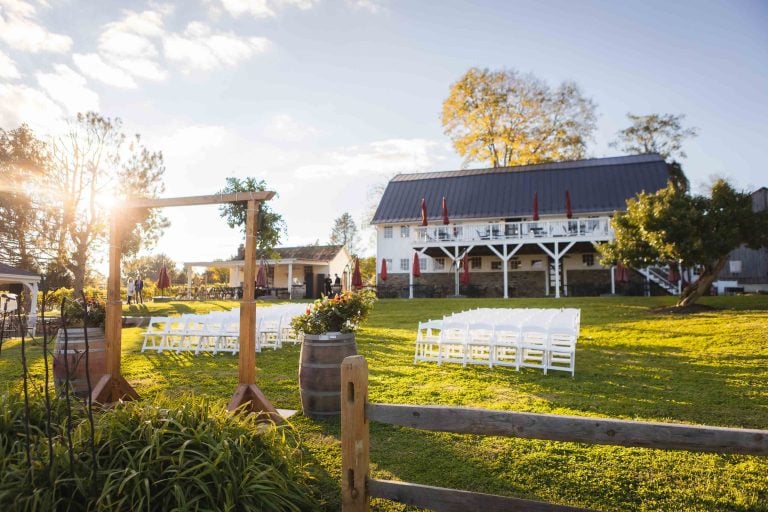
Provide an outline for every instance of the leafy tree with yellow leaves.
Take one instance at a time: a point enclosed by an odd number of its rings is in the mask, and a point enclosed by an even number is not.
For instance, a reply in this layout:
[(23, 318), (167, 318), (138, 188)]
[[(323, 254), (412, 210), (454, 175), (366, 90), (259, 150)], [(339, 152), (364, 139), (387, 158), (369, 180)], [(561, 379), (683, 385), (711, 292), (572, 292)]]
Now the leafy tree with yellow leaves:
[(452, 86), (448, 98), (443, 102), (442, 121), (444, 132), (452, 139), (455, 150), (465, 159), (465, 164), (473, 162), (487, 162), (492, 168), (584, 158), (587, 143), (596, 127), (595, 103), (583, 95), (578, 85), (573, 82), (564, 82), (554, 89), (543, 81), (530, 74), (523, 74), (514, 70), (493, 71), (486, 69), (471, 68)]

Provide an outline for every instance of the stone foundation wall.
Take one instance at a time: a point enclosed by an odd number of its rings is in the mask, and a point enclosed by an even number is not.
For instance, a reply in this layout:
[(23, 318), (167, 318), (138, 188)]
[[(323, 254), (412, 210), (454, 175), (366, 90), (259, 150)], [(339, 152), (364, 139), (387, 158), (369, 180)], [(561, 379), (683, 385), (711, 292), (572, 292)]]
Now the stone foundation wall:
[(597, 296), (611, 292), (611, 282), (610, 269), (600, 268), (592, 270), (569, 270), (567, 274), (567, 294), (570, 296)]
[[(508, 274), (509, 297), (545, 297), (545, 271), (513, 271)], [(470, 272), (470, 282), (468, 286), (460, 285), (460, 293), (467, 296), (484, 297), (503, 297), (503, 274), (499, 272)], [(454, 273), (426, 273), (418, 278), (414, 278), (415, 291), (414, 296), (428, 296), (441, 297), (452, 295), (455, 290)], [(387, 281), (383, 282), (379, 279), (379, 297), (408, 297), (409, 275), (405, 273), (388, 274)]]

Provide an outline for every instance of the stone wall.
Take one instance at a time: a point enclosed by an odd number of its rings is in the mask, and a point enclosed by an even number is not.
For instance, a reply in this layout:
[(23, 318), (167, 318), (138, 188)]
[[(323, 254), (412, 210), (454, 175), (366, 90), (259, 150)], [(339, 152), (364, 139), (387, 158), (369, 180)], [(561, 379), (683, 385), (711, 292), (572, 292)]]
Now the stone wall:
[[(513, 271), (508, 274), (509, 292), (509, 297), (545, 297), (545, 271)], [(484, 297), (503, 297), (503, 274), (499, 272), (470, 272), (470, 282), (469, 286), (460, 285), (460, 293), (464, 295)], [(451, 295), (455, 292), (455, 281), (454, 273), (424, 273), (420, 278), (414, 278), (415, 289), (414, 293), (415, 297), (424, 296), (432, 296), (441, 297)], [(387, 281), (383, 282), (379, 279), (379, 293), (381, 297), (408, 297), (409, 275), (405, 273), (388, 273)]]
[(595, 296), (610, 293), (611, 289), (611, 282), (610, 269), (598, 268), (594, 270), (569, 270), (567, 274), (567, 294), (570, 296)]

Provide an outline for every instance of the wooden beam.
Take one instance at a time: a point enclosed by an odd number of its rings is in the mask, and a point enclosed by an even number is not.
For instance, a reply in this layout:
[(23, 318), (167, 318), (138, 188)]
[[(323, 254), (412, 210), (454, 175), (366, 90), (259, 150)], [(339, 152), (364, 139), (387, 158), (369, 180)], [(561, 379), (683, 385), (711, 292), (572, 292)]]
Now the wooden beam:
[(264, 415), (277, 422), (281, 422), (281, 418), (274, 407), (255, 384), (256, 346), (256, 318), (255, 283), (256, 249), (258, 214), (258, 200), (248, 200), (246, 220), (245, 261), (243, 288), (243, 295), (240, 308), (239, 359), (239, 384), (228, 406), (228, 410), (250, 412)]
[(443, 512), (464, 512), (470, 510), (489, 512), (583, 512), (589, 509), (554, 504), (524, 499), (422, 485), (412, 483), (369, 479), (368, 486), (370, 496), (387, 499), (401, 503), (431, 510)]
[(365, 407), (368, 397), (368, 372), (367, 363), (362, 355), (346, 357), (341, 366), (341, 430), (343, 434), (341, 438), (342, 458), (342, 512), (366, 512), (370, 509), (366, 486), (369, 463), (369, 431), (368, 424), (365, 414)]
[(255, 342), (256, 328), (255, 280), (256, 272), (256, 245), (258, 214), (258, 206), (256, 201), (249, 201), (247, 207), (243, 291), (240, 310), (239, 384), (255, 384), (255, 362), (256, 346)]
[(768, 455), (768, 430), (744, 429), (634, 421), (598, 418), (514, 412), (481, 409), (381, 404), (367, 404), (366, 411), (368, 420), (427, 430), (536, 439), (622, 446), (737, 454)]
[(107, 285), (107, 296), (105, 326), (105, 346), (106, 372), (92, 392), (92, 398), (94, 402), (104, 404), (126, 399), (138, 399), (138, 394), (121, 375), (120, 365), (121, 360), (122, 304), (120, 289), (120, 265), (122, 241), (122, 231), (120, 227), (121, 216), (119, 210), (114, 210), (111, 217), (109, 251), (109, 273)]
[(119, 206), (122, 208), (157, 208), (228, 203), (234, 202), (259, 201), (267, 201), (274, 197), (275, 191), (265, 191), (263, 192), (241, 192), (226, 194), (218, 194), (198, 196), (163, 198), (140, 198), (128, 200)]

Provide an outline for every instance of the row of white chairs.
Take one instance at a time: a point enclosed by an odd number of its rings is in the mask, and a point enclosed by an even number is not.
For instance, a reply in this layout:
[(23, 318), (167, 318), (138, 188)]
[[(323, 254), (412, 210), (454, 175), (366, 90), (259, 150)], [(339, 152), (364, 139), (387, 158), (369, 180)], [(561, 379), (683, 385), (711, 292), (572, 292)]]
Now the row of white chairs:
[(414, 364), (423, 361), (442, 363), (480, 364), (489, 366), (527, 367), (542, 369), (546, 375), (548, 370), (569, 371), (573, 377), (575, 373), (576, 344), (580, 328), (580, 311), (576, 309), (536, 309), (490, 310), (470, 310), (449, 315), (440, 320), (430, 320), (419, 323), (416, 341)]
[[(236, 354), (240, 349), (240, 319), (239, 308), (230, 311), (216, 312), (205, 314), (186, 314), (176, 317), (152, 317), (145, 332), (141, 352), (151, 350), (160, 353), (165, 351), (184, 352), (192, 352), (196, 355), (202, 352), (217, 354), (221, 352)], [(294, 317), (304, 313), (306, 306), (299, 304), (285, 304), (258, 309), (256, 317), (256, 352), (266, 348), (278, 349), (285, 343), (301, 343), (303, 337), (294, 331), (290, 324)]]

